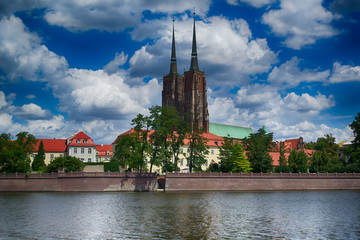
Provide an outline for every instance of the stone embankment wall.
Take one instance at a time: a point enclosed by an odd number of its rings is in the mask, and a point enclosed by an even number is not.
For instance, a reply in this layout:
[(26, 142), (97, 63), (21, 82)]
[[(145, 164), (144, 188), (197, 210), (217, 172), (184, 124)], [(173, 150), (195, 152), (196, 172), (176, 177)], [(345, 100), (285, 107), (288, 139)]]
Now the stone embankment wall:
[(319, 174), (295, 173), (255, 173), (244, 174), (238, 173), (168, 173), (166, 177), (165, 190), (168, 191), (272, 191), (295, 190), (360, 190), (360, 173), (323, 173)]
[(3, 191), (9, 192), (14, 191), (38, 192), (45, 191), (52, 191), (56, 192), (61, 191), (139, 191), (156, 191), (158, 186), (157, 183), (157, 178), (156, 174), (145, 174), (117, 172), (79, 172), (73, 173), (62, 173), (40, 174), (10, 174), (0, 173), (0, 192)]

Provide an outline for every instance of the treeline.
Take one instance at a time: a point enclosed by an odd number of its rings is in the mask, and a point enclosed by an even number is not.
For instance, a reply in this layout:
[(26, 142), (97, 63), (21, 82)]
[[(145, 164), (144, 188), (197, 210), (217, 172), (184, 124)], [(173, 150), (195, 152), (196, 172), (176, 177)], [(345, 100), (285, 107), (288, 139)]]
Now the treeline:
[(59, 168), (63, 168), (65, 172), (75, 171), (79, 171), (83, 169), (83, 164), (81, 160), (75, 157), (68, 156), (55, 158), (49, 165), (45, 166), (45, 154), (44, 147), (42, 141), (40, 142), (39, 147), (38, 153), (31, 165), (30, 155), (34, 153), (34, 148), (38, 141), (33, 135), (26, 132), (21, 132), (16, 135), (16, 140), (12, 140), (10, 134), (2, 133), (0, 136), (0, 172), (11, 173), (27, 173), (32, 171), (39, 172), (57, 172)]
[[(117, 138), (115, 150), (112, 161), (117, 161), (122, 168), (126, 168), (126, 171), (151, 172), (154, 166), (161, 167), (163, 172), (168, 172), (179, 171), (179, 157), (181, 153), (187, 161), (190, 172), (195, 171), (201, 171), (201, 167), (206, 161), (205, 157), (208, 153), (207, 139), (203, 137), (204, 130), (195, 125), (191, 125), (187, 119), (183, 119), (178, 113), (175, 107), (167, 106), (162, 107), (158, 106), (154, 106), (149, 109), (149, 116), (138, 114), (136, 118), (132, 119), (133, 131), (129, 133), (121, 135)], [(188, 147), (187, 153), (180, 151), (186, 140)]]
[(208, 171), (215, 172), (241, 172), (245, 173), (252, 172), (281, 172), (286, 173), (290, 172), (299, 173), (314, 172), (312, 173), (341, 172), (360, 172), (360, 113), (358, 113), (354, 120), (349, 126), (353, 131), (354, 139), (351, 145), (340, 148), (335, 139), (331, 134), (327, 134), (323, 137), (318, 138), (316, 142), (311, 142), (306, 145), (306, 149), (315, 150), (310, 158), (305, 151), (293, 149), (287, 159), (285, 155), (286, 151), (284, 142), (280, 142), (278, 150), (279, 154), (279, 166), (273, 167), (272, 158), (269, 152), (274, 152), (275, 146), (272, 133), (266, 133), (262, 128), (256, 133), (250, 134), (249, 137), (244, 139), (241, 144), (225, 137), (224, 143), (220, 148), (220, 162), (210, 164)]

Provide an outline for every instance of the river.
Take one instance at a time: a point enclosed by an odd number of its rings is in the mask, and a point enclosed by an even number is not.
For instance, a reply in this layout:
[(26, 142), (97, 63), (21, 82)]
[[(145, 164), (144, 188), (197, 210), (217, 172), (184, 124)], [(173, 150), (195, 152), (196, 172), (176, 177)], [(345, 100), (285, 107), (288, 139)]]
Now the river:
[(289, 191), (287, 192), (210, 192), (188, 193), (150, 192), (140, 193), (0, 193), (0, 239), (360, 239), (360, 191)]

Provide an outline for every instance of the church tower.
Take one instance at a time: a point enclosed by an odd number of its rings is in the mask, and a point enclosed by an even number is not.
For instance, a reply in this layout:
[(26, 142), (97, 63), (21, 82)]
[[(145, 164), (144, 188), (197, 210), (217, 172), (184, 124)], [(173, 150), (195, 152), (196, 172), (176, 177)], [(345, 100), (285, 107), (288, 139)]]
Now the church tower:
[(190, 117), (190, 124), (199, 128), (204, 128), (205, 132), (209, 132), (209, 119), (207, 99), (206, 80), (205, 76), (205, 72), (199, 70), (197, 54), (196, 38), (195, 21), (195, 14), (194, 14), (193, 37), (192, 47), (191, 62), (189, 71), (184, 72), (184, 78), (185, 82), (184, 91), (184, 114)]
[(164, 76), (163, 79), (162, 103), (162, 106), (174, 106), (177, 110), (180, 115), (184, 117), (184, 77), (179, 74), (178, 75), (176, 57), (175, 42), (174, 19), (173, 22), (172, 44), (171, 57), (170, 70), (169, 74)]

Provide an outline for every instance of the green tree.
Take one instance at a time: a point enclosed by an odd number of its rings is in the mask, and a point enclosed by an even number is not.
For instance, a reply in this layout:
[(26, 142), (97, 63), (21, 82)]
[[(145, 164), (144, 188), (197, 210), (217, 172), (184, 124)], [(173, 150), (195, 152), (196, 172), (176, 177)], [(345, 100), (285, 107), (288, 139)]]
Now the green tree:
[(225, 137), (224, 140), (223, 144), (219, 147), (219, 151), (220, 167), (220, 171), (223, 172), (231, 172), (233, 168), (233, 158), (232, 160), (233, 154), (233, 150), (234, 146), (233, 141), (231, 138)]
[(273, 162), (272, 158), (269, 153), (273, 149), (275, 145), (272, 140), (273, 138), (273, 133), (266, 133), (265, 129), (260, 128), (257, 133), (253, 133), (249, 135), (249, 137), (244, 139), (244, 143), (246, 148), (247, 154), (248, 159), (250, 162), (254, 172), (268, 172), (272, 171), (273, 167), (272, 162)]
[(71, 156), (67, 156), (63, 157), (58, 157), (51, 161), (49, 165), (47, 167), (47, 172), (57, 172), (59, 168), (63, 168), (65, 172), (73, 172), (82, 171), (84, 165), (82, 161), (78, 158)]
[(299, 151), (295, 150), (297, 149), (293, 149), (290, 154), (288, 158), (288, 164), (291, 171), (297, 173), (303, 173), (307, 172), (308, 166), (308, 157), (306, 153), (303, 150)]
[(189, 131), (189, 127), (187, 122), (179, 115), (175, 107), (169, 106), (162, 106), (162, 113), (160, 125), (160, 133), (163, 139), (164, 139), (164, 143), (163, 150), (166, 162), (165, 163), (165, 170), (168, 161), (170, 161), (171, 157), (173, 158), (175, 167), (174, 170), (178, 172), (178, 162), (181, 148), (184, 144), (184, 140), (186, 136)]
[(346, 168), (349, 169), (354, 169), (352, 170), (360, 169), (360, 112), (359, 112), (352, 123), (349, 125), (353, 132), (354, 140), (353, 140), (351, 145), (344, 148), (343, 151), (346, 156), (348, 156), (348, 162), (349, 166), (350, 164), (352, 165)]
[(211, 162), (209, 165), (208, 170), (207, 168), (207, 172), (220, 172), (220, 166), (219, 164), (215, 162)]
[(237, 172), (250, 173), (252, 169), (250, 163), (246, 158), (245, 153), (244, 155), (244, 150), (240, 144), (239, 143), (235, 143), (233, 147), (232, 154), (233, 161), (233, 165), (232, 172)]
[(198, 126), (194, 125), (192, 129), (192, 131), (188, 132), (187, 137), (188, 142), (189, 142), (188, 150), (189, 154), (185, 154), (185, 156), (189, 165), (189, 172), (194, 172), (192, 171), (201, 172), (202, 170), (202, 165), (207, 162), (205, 157), (209, 152), (207, 144), (207, 140), (203, 135), (204, 131), (203, 129), (199, 129)]
[(329, 170), (329, 165), (330, 159), (328, 155), (327, 155), (325, 151), (321, 150), (322, 151), (315, 151), (311, 158), (310, 167), (310, 171), (313, 172), (321, 172), (321, 173), (330, 171)]
[(310, 161), (309, 167), (311, 172), (329, 172), (342, 171), (344, 163), (342, 159), (338, 156), (339, 148), (338, 144), (336, 144), (336, 138), (331, 134), (325, 134), (324, 137), (318, 138), (316, 142), (312, 145), (315, 152), (311, 158), (311, 163)]
[(136, 118), (132, 119), (132, 123), (130, 124), (134, 125), (134, 130), (135, 130), (132, 137), (134, 137), (135, 146), (137, 147), (137, 148), (133, 150), (138, 152), (137, 156), (139, 157), (134, 161), (138, 160), (137, 161), (137, 168), (140, 173), (143, 171), (143, 167), (146, 166), (145, 161), (146, 155), (146, 151), (147, 153), (150, 146), (149, 145), (148, 138), (149, 133), (150, 121), (149, 117), (145, 117), (144, 115), (140, 114), (138, 114)]
[(29, 155), (33, 152), (34, 146), (36, 143), (36, 139), (33, 135), (26, 132), (21, 132), (16, 135), (17, 137), (16, 141), (11, 141), (11, 135), (4, 133), (0, 135), (0, 167), (2, 172), (14, 173), (15, 172), (23, 173), (30, 172), (30, 163), (31, 161)]
[(36, 155), (32, 164), (32, 170), (35, 171), (44, 171), (46, 166), (45, 163), (45, 152), (43, 142), (42, 140), (39, 145), (38, 154)]
[(288, 162), (285, 155), (285, 144), (284, 142), (280, 142), (279, 147), (279, 154), (280, 152), (279, 161), (279, 166), (277, 166), (275, 170), (280, 173), (281, 172), (285, 173), (290, 172), (290, 169), (288, 165)]
[(113, 159), (119, 162), (119, 165), (123, 168), (127, 168), (131, 170), (136, 170), (137, 172), (140, 168), (139, 163), (145, 164), (145, 163), (141, 161), (141, 140), (138, 135), (138, 133), (134, 132), (136, 133), (132, 133), (119, 136), (116, 141), (115, 153), (114, 154)]

